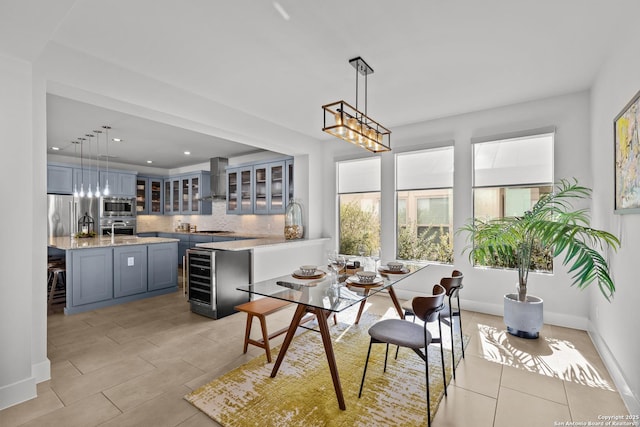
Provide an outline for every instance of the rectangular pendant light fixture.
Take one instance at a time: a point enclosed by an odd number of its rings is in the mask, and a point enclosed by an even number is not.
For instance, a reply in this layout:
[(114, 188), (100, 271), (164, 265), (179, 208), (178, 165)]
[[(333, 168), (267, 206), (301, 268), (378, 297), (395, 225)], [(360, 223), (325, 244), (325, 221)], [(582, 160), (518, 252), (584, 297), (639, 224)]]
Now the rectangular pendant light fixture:
[[(391, 151), (390, 138), (391, 131), (367, 116), (367, 75), (373, 73), (373, 69), (360, 57), (350, 59), (349, 63), (356, 69), (356, 104), (355, 108), (343, 100), (323, 105), (324, 120), (323, 131), (374, 153)], [(365, 76), (365, 113), (358, 110), (358, 74)]]

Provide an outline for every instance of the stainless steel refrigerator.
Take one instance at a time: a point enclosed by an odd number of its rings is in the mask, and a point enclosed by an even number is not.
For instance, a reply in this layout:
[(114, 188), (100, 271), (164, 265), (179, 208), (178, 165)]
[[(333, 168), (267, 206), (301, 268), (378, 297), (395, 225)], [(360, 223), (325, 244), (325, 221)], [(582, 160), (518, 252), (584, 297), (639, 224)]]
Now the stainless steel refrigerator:
[(85, 213), (94, 219), (95, 232), (99, 234), (99, 210), (100, 198), (75, 198), (70, 195), (58, 195), (48, 194), (48, 223), (47, 225), (48, 237), (68, 236), (77, 233), (78, 221)]

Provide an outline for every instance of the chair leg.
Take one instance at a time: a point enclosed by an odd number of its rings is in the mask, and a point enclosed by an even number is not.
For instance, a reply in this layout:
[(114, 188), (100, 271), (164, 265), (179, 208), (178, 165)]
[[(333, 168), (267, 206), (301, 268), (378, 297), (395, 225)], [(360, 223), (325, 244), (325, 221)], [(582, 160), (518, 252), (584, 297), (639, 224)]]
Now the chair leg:
[[(425, 326), (424, 330), (425, 348), (424, 354), (425, 366), (426, 392), (427, 413), (428, 419), (428, 426), (430, 427), (431, 425), (430, 399), (429, 376), (428, 352), (427, 335), (427, 331)], [(445, 388), (445, 394), (446, 392), (446, 386)]]
[(386, 343), (385, 357), (384, 366), (383, 372), (386, 373), (387, 362), (388, 358), (388, 353), (389, 345), (390, 344)]
[(451, 341), (452, 364), (452, 376), (455, 381), (456, 377), (456, 371), (455, 356), (454, 335), (453, 328), (454, 330), (455, 318), (454, 320), (451, 304), (451, 299), (449, 299), (449, 325)]
[(373, 339), (370, 339), (370, 342), (366, 359), (362, 378), (359, 392), (358, 397), (359, 399), (361, 396), (362, 392), (365, 378), (368, 365), (368, 363), (373, 342)]
[(444, 356), (443, 345), (444, 347), (442, 336), (441, 323), (439, 318), (438, 317), (439, 336), (439, 340), (441, 356), (441, 360), (442, 370), (444, 388), (444, 392), (445, 398), (447, 395), (447, 389), (446, 376), (445, 365)]
[(460, 331), (461, 343), (462, 355), (463, 359), (465, 357), (464, 342), (462, 328), (462, 323), (461, 318), (462, 318), (461, 314), (461, 310), (459, 298), (459, 294), (457, 297), (458, 307), (458, 314)]

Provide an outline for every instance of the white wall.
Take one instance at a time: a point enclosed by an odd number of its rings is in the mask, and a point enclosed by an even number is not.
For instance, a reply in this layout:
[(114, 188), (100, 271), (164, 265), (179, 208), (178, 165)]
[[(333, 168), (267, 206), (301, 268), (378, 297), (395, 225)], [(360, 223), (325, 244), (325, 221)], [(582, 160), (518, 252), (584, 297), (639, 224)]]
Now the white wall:
[[(454, 196), (454, 229), (460, 227), (472, 214), (472, 180), (471, 139), (555, 126), (556, 130), (554, 171), (556, 179), (576, 177), (583, 185), (591, 185), (589, 142), (590, 138), (589, 119), (589, 93), (582, 92), (573, 94), (394, 128), (392, 132), (392, 152), (382, 154), (382, 200), (381, 207), (383, 261), (394, 257), (395, 216), (394, 211), (394, 152), (442, 146), (453, 142), (455, 147)], [(589, 293), (574, 289), (560, 262), (556, 262), (553, 275), (530, 274), (529, 291), (545, 300), (545, 322), (554, 324), (586, 329), (589, 310)], [(485, 270), (472, 268), (466, 255), (460, 254), (465, 242), (463, 234), (454, 237), (455, 267), (465, 273), (465, 289), (463, 295), (467, 308), (495, 314), (502, 314), (502, 295), (514, 291), (518, 275), (513, 271)], [(336, 139), (335, 143), (327, 143), (324, 173), (325, 177), (325, 219), (324, 232), (329, 236), (336, 237), (335, 160), (369, 155), (366, 151), (358, 149)], [(427, 290), (444, 275), (451, 272), (451, 266), (431, 266), (419, 279), (399, 285), (398, 293), (408, 297)]]
[(611, 230), (622, 240), (622, 247), (618, 252), (609, 254), (616, 291), (613, 301), (609, 303), (599, 297), (594, 288), (591, 306), (589, 331), (602, 356), (613, 375), (630, 412), (634, 414), (640, 414), (640, 339), (636, 330), (640, 322), (640, 290), (636, 265), (640, 251), (640, 214), (614, 215), (614, 160), (613, 119), (640, 88), (640, 75), (636, 71), (636, 66), (640, 67), (640, 56), (634, 39), (620, 41), (618, 48), (599, 74), (591, 93), (591, 120), (592, 136), (591, 143), (594, 197), (592, 206), (594, 226)]
[[(6, 201), (4, 207), (13, 206), (20, 209), (2, 209), (2, 222), (4, 226), (0, 228), (0, 240), (3, 244), (3, 252), (0, 258), (0, 269), (3, 275), (0, 286), (0, 409), (36, 396), (37, 371), (46, 376), (41, 381), (49, 376), (48, 364), (40, 365), (46, 358), (46, 330), (42, 333), (42, 314), (33, 314), (36, 309), (45, 309), (43, 297), (46, 292), (33, 293), (33, 288), (36, 284), (46, 289), (46, 276), (42, 277), (43, 268), (33, 268), (35, 257), (32, 246), (36, 240), (33, 228), (36, 224), (34, 208), (39, 207), (33, 190), (40, 188), (37, 175), (34, 177), (32, 159), (34, 151), (32, 72), (31, 64), (0, 55), (0, 139), (6, 152), (0, 159), (0, 179), (2, 183), (2, 199)], [(44, 246), (42, 251), (36, 251), (40, 257), (44, 250)]]

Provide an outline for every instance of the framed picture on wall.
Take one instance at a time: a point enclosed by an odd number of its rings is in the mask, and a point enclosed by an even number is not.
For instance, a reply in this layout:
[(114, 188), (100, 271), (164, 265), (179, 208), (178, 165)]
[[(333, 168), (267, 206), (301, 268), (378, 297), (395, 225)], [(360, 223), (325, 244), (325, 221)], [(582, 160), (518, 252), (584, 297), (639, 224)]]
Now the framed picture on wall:
[(640, 213), (640, 97), (639, 91), (614, 119), (615, 167), (615, 204), (614, 211), (619, 214), (634, 213)]

